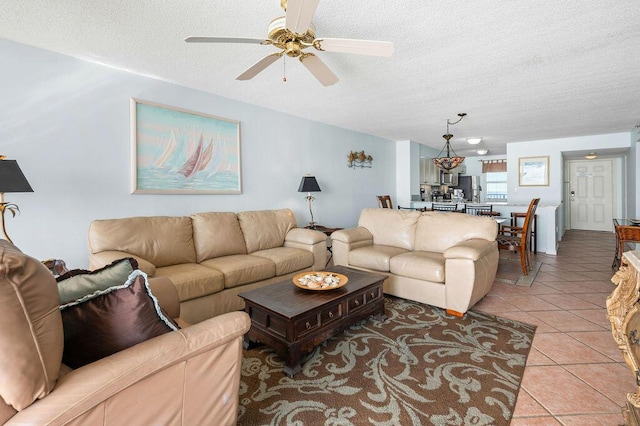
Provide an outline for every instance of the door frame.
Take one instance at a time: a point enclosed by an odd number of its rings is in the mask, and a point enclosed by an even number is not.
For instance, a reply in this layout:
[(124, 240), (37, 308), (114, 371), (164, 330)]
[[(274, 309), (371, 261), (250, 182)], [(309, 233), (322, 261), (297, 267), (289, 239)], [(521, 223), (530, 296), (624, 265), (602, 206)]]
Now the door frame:
[[(598, 160), (610, 160), (612, 164), (612, 171), (613, 177), (612, 181), (614, 190), (612, 200), (612, 214), (613, 218), (619, 218), (626, 211), (627, 199), (627, 177), (625, 172), (627, 157), (625, 154), (620, 156), (598, 157)], [(580, 158), (573, 158), (564, 160), (563, 177), (563, 193), (564, 215), (564, 230), (571, 230), (571, 223), (570, 182), (570, 165), (573, 163), (587, 163), (593, 160), (588, 160)]]

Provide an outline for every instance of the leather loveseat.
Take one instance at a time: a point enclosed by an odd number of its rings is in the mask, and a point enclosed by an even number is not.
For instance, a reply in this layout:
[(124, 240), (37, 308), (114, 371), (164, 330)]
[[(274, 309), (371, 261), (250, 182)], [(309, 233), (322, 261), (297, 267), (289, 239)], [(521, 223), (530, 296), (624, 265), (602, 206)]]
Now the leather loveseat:
[(181, 317), (189, 323), (195, 323), (224, 313), (244, 309), (244, 301), (236, 295), (242, 292), (292, 277), (297, 273), (308, 270), (322, 270), (326, 264), (326, 235), (321, 232), (297, 227), (295, 217), (290, 209), (236, 212), (209, 212), (180, 217), (155, 216), (100, 220), (92, 221), (88, 237), (90, 269), (100, 268), (120, 258), (133, 257), (138, 261), (139, 268), (151, 277), (168, 277), (177, 289), (181, 305)]
[(387, 274), (389, 278), (383, 283), (385, 293), (447, 309), (450, 313), (461, 315), (488, 293), (494, 281), (498, 267), (497, 224), (493, 218), (450, 212), (429, 212), (368, 208), (361, 212), (358, 227), (334, 232), (331, 236), (334, 263), (368, 271)]
[[(176, 331), (171, 331), (75, 369), (62, 364), (65, 340), (56, 279), (41, 262), (25, 254), (5, 240), (0, 240), (0, 377), (0, 424), (15, 425), (135, 425), (163, 424), (206, 425), (235, 425), (237, 416), (243, 337), (250, 327), (249, 316), (243, 312), (228, 313)], [(165, 280), (156, 280), (163, 283), (163, 289), (156, 294), (167, 315), (179, 316), (179, 305), (175, 291)]]

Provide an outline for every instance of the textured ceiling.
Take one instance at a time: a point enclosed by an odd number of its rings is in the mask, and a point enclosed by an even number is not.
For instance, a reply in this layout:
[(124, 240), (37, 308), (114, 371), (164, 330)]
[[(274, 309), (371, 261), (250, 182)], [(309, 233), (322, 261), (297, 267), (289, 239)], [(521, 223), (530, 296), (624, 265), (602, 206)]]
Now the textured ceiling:
[(285, 61), (278, 61), (250, 81), (235, 81), (235, 77), (275, 49), (270, 46), (242, 44), (187, 44), (182, 40), (188, 36), (266, 37), (269, 21), (283, 14), (279, 0), (244, 0), (240, 1), (194, 0), (189, 1), (127, 0), (1, 0), (0, 5), (0, 37), (111, 66), (302, 117), (395, 140), (413, 140), (440, 150), (448, 118), (457, 119), (457, 113), (466, 112), (469, 116), (452, 128), (452, 146), (461, 156), (474, 153), (464, 137), (483, 136), (480, 147), (489, 148), (491, 154), (505, 153), (504, 143), (511, 142), (630, 131), (640, 120), (640, 5), (637, 0), (551, 0), (521, 1), (505, 0), (443, 1), (321, 0), (314, 18), (318, 37), (388, 40), (395, 44), (395, 54), (388, 58), (321, 52), (317, 55), (341, 78), (335, 86), (323, 87), (300, 63), (289, 58), (286, 62), (286, 83), (282, 81)]

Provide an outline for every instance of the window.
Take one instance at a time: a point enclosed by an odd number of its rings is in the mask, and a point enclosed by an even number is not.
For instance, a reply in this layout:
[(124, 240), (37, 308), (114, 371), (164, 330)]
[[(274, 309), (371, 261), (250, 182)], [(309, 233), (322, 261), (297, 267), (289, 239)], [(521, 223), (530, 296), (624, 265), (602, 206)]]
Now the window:
[(507, 201), (507, 172), (485, 172), (486, 178), (486, 201)]

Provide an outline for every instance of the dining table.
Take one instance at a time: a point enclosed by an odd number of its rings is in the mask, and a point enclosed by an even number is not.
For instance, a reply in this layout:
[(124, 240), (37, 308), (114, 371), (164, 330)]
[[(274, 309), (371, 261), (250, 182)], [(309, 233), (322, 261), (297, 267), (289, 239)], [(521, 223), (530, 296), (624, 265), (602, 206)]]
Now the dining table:
[(640, 220), (634, 219), (618, 219), (614, 218), (613, 222), (616, 238), (616, 248), (612, 268), (619, 267), (621, 263), (621, 259), (626, 243), (640, 243)]

